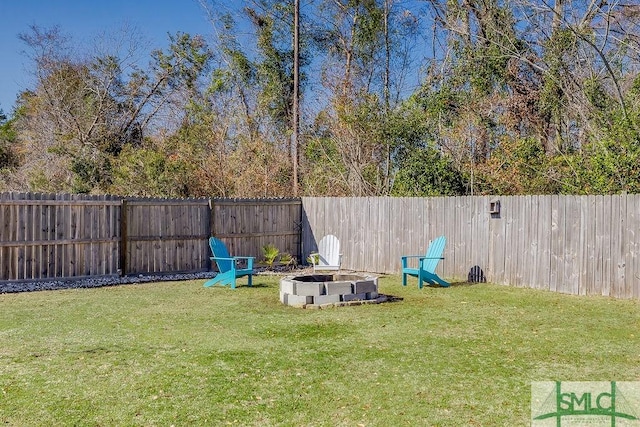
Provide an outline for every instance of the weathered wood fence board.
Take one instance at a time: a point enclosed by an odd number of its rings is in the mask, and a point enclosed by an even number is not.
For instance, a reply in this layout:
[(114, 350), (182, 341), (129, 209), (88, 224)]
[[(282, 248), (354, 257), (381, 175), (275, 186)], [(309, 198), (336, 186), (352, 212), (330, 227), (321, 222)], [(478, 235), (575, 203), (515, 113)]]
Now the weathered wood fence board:
[[(326, 234), (334, 234), (340, 239), (344, 268), (383, 273), (399, 273), (401, 255), (424, 253), (430, 240), (444, 233), (448, 241), (444, 254), (446, 259), (438, 266), (442, 275), (460, 281), (467, 280), (476, 267), (489, 282), (548, 290), (579, 295), (602, 295), (620, 298), (640, 298), (640, 195), (582, 196), (552, 196), (469, 197), (433, 198), (303, 198), (304, 215), (303, 243), (305, 256), (315, 248), (315, 243)], [(489, 208), (491, 201), (500, 201), (500, 214), (491, 214)]]

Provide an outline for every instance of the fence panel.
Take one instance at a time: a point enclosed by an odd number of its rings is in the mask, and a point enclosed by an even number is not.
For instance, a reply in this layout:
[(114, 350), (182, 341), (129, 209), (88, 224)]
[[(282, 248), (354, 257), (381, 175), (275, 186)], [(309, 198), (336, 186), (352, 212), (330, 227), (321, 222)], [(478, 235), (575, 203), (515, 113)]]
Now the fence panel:
[(533, 287), (539, 289), (549, 289), (550, 278), (551, 274), (550, 268), (551, 246), (551, 197), (535, 196), (536, 201), (532, 207), (538, 212), (539, 221), (530, 221), (536, 223), (537, 231), (537, 260), (531, 276), (528, 283)]
[(596, 262), (595, 255), (596, 250), (595, 246), (596, 242), (597, 217), (596, 200), (595, 196), (583, 196), (580, 201), (581, 209), (580, 232), (581, 240), (579, 256), (580, 260), (580, 265), (578, 294), (582, 295), (593, 294), (594, 290), (592, 288), (595, 283), (594, 279), (595, 275)]
[(490, 277), (497, 283), (504, 283), (506, 274), (505, 270), (506, 244), (506, 226), (505, 213), (502, 211), (505, 206), (505, 201), (500, 199), (493, 199), (490, 201), (494, 202), (494, 207), (497, 211), (490, 216), (489, 223), (489, 246), (491, 249), (488, 255), (488, 262), (487, 267), (484, 272), (484, 277)]
[(625, 265), (627, 266), (627, 271), (625, 287), (625, 297), (630, 298), (640, 298), (640, 225), (640, 197), (627, 197), (627, 205), (626, 232), (629, 240)]
[(489, 234), (490, 230), (489, 215), (489, 198), (485, 197), (474, 197), (470, 199), (471, 204), (468, 213), (471, 217), (469, 235), (470, 249), (469, 258), (464, 261), (461, 267), (465, 269), (459, 273), (459, 277), (468, 278), (472, 270), (477, 271), (478, 269), (482, 271), (486, 269), (489, 261)]
[(394, 198), (389, 200), (388, 214), (389, 222), (388, 252), (387, 255), (389, 259), (388, 271), (401, 271), (400, 257), (405, 254), (402, 252), (404, 247), (409, 245), (412, 236), (406, 233), (406, 224), (410, 217), (411, 213), (410, 204), (413, 199), (407, 198)]
[[(327, 218), (339, 222), (338, 233), (336, 235), (340, 240), (342, 253), (350, 253), (350, 257), (343, 257), (343, 265), (348, 266), (355, 270), (361, 270), (366, 266), (370, 266), (373, 272), (380, 270), (373, 247), (370, 243), (371, 239), (369, 220), (369, 206), (370, 200), (363, 197), (358, 197), (354, 198), (344, 198), (340, 203), (339, 215), (333, 214)], [(347, 221), (341, 220), (342, 215)]]
[(614, 295), (624, 297), (626, 290), (627, 270), (626, 265), (629, 243), (629, 226), (626, 222), (627, 218), (627, 198), (623, 196), (613, 196), (614, 212), (614, 216), (613, 220), (617, 220), (619, 224), (617, 231), (618, 239), (612, 251), (615, 260), (616, 272), (614, 282), (614, 286), (615, 290)]
[(126, 250), (122, 258), (123, 274), (131, 274), (205, 271), (209, 269), (208, 245), (207, 240), (210, 234), (209, 199), (187, 200), (146, 200), (128, 199), (123, 202), (123, 227), (126, 246)]
[(212, 204), (212, 234), (225, 242), (231, 255), (246, 256), (254, 256), (259, 263), (263, 258), (263, 247), (268, 244), (272, 244), (282, 253), (287, 253), (295, 257), (300, 263), (301, 253), (302, 202), (298, 199), (213, 199)]
[(102, 195), (100, 200), (87, 198), (80, 196), (21, 193), (4, 193), (0, 197), (0, 280), (66, 279), (67, 278), (118, 274), (118, 264), (114, 262), (113, 255), (117, 250), (120, 243), (119, 226), (119, 201), (113, 201)]
[[(574, 294), (599, 294), (622, 298), (640, 298), (640, 195), (593, 196), (552, 196), (469, 197), (435, 198), (373, 198), (367, 199), (303, 198), (305, 223), (303, 234), (305, 253), (324, 235), (339, 230), (344, 257), (343, 266), (347, 269), (396, 273), (400, 271), (399, 256), (423, 253), (429, 240), (440, 234), (446, 235), (445, 262), (441, 263), (442, 275), (453, 280), (468, 280), (472, 267), (478, 267), (488, 281), (515, 286), (523, 286)], [(500, 214), (489, 213), (489, 202), (500, 200)]]

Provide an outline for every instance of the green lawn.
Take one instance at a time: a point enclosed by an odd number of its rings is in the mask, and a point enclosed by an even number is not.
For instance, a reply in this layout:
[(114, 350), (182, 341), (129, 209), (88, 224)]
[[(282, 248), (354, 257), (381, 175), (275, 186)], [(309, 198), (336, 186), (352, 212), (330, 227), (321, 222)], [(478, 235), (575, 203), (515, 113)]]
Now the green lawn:
[(415, 282), (403, 289), (398, 276), (380, 278), (380, 292), (398, 297), (396, 302), (310, 311), (282, 305), (278, 299), (278, 277), (256, 276), (253, 288), (202, 288), (203, 281), (170, 282), (87, 289), (0, 295), (0, 424), (14, 426), (53, 425), (128, 426), (250, 425), (317, 426), (508, 426), (529, 425), (531, 382), (553, 380), (593, 381), (640, 380), (640, 302), (596, 297), (579, 297), (487, 284), (418, 289)]

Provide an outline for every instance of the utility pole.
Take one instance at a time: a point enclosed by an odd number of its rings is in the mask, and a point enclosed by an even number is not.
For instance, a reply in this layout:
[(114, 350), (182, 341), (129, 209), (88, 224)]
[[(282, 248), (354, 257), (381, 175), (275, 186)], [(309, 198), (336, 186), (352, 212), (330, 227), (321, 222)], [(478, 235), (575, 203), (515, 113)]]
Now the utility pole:
[(299, 190), (298, 173), (298, 157), (299, 135), (299, 48), (299, 11), (300, 9), (299, 0), (294, 0), (294, 23), (293, 46), (294, 50), (293, 67), (293, 106), (292, 122), (291, 151), (293, 182), (293, 196), (298, 197)]
[[(389, 24), (390, 7), (389, 4), (390, 0), (384, 0), (384, 32), (385, 54), (385, 64), (383, 96), (384, 100), (384, 115), (387, 127), (389, 125), (390, 93), (390, 47)], [(388, 136), (387, 130), (385, 127), (385, 140), (384, 142), (386, 150), (385, 157), (384, 183), (383, 190), (385, 196), (388, 196), (390, 191), (390, 175), (391, 153), (390, 142)]]

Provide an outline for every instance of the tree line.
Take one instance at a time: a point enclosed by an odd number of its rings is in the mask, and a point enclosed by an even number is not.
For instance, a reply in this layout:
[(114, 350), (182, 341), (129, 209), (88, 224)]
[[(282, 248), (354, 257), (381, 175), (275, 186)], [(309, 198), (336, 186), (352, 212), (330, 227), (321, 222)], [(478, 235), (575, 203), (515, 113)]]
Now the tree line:
[[(199, 0), (215, 35), (170, 34), (167, 48), (148, 51), (134, 28), (100, 36), (82, 50), (59, 28), (32, 27), (20, 36), (30, 60), (33, 86), (21, 92), (11, 113), (0, 113), (0, 186), (3, 190), (116, 194), (171, 197), (274, 197), (291, 195), (295, 184), (305, 196), (441, 196), (477, 194), (605, 194), (640, 191), (640, 5), (615, 1), (533, 0), (311, 0), (300, 7), (299, 74), (294, 76), (294, 1), (254, 0), (232, 8), (217, 0)], [(300, 129), (294, 137), (295, 93), (300, 93)]]

